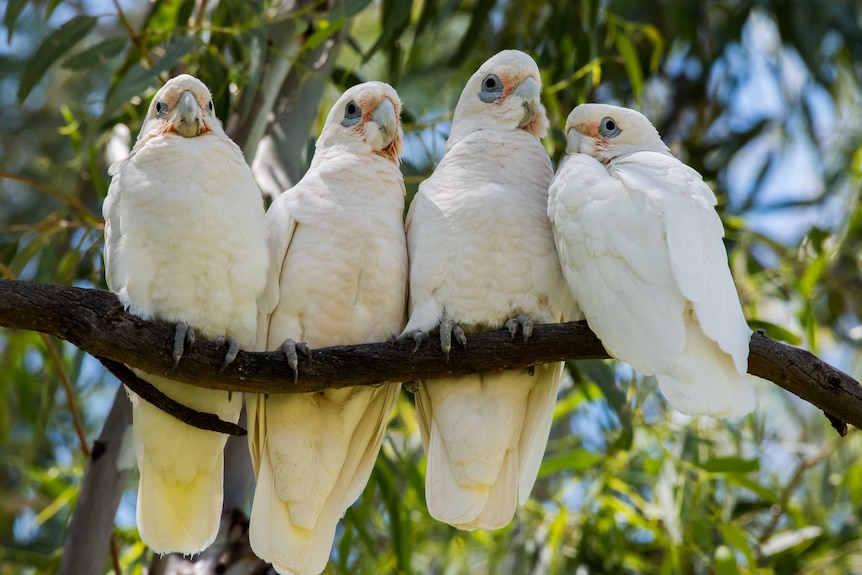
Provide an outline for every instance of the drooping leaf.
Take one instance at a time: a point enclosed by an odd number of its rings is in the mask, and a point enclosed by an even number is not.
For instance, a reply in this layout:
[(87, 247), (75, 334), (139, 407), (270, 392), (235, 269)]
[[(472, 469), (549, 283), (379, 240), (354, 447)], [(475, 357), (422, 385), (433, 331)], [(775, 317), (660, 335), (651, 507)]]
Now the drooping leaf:
[(151, 83), (153, 79), (159, 74), (166, 71), (185, 57), (194, 45), (195, 39), (189, 36), (183, 36), (175, 41), (168, 49), (162, 58), (150, 68), (146, 68), (138, 64), (130, 68), (109, 94), (106, 100), (103, 116), (107, 116), (131, 98), (142, 93)]
[(748, 561), (749, 566), (753, 567), (757, 565), (752, 548), (747, 539), (744, 531), (732, 523), (723, 523), (719, 525), (719, 530), (727, 543), (731, 545), (739, 551), (743, 553)]
[(27, 5), (27, 0), (8, 0), (3, 18), (3, 24), (7, 29), (7, 43), (11, 43), (15, 27), (18, 17), (23, 9)]
[(573, 450), (545, 457), (542, 462), (539, 473), (539, 477), (545, 477), (563, 471), (581, 471), (590, 468), (605, 458), (604, 454), (590, 451), (578, 448)]
[(97, 22), (97, 17), (80, 15), (72, 18), (46, 37), (33, 55), (26, 61), (17, 92), (17, 98), (19, 102), (23, 102), (35, 86), (44, 76), (53, 63), (65, 54), (92, 31)]
[(791, 345), (797, 346), (802, 343), (802, 337), (785, 328), (772, 323), (761, 320), (753, 319), (748, 320), (749, 327), (753, 330), (763, 330), (770, 338), (785, 342)]
[(698, 464), (702, 469), (711, 473), (744, 473), (756, 471), (760, 469), (760, 463), (758, 459), (744, 459), (740, 457), (715, 457)]
[(109, 38), (75, 54), (64, 60), (61, 65), (63, 68), (78, 71), (87, 70), (106, 65), (109, 60), (121, 54), (128, 42), (128, 38)]
[(644, 82), (643, 73), (641, 69), (640, 60), (632, 42), (625, 30), (618, 30), (614, 39), (617, 50), (623, 60), (623, 64), (630, 82), (635, 99), (639, 101)]

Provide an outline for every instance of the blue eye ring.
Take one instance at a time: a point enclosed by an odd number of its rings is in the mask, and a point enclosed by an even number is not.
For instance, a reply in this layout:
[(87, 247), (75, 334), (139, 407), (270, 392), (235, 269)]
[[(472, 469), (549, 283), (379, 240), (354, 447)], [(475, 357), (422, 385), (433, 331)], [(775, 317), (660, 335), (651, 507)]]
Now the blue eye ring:
[(353, 100), (352, 100), (346, 104), (345, 108), (344, 117), (342, 123), (343, 126), (348, 127), (352, 126), (358, 123), (362, 116), (362, 111), (359, 105)]
[(606, 139), (610, 139), (619, 135), (621, 131), (616, 121), (610, 117), (605, 117), (599, 122), (598, 131), (599, 135)]
[(480, 100), (486, 103), (492, 103), (496, 102), (502, 98), (503, 90), (503, 83), (496, 74), (488, 74), (482, 81), (479, 96)]

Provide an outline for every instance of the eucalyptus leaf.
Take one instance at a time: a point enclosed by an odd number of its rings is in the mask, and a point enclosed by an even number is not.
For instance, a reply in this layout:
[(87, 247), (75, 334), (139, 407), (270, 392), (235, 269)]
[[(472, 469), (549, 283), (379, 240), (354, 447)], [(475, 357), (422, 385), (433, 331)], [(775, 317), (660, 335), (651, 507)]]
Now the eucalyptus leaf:
[(190, 52), (196, 40), (189, 36), (183, 36), (178, 39), (168, 48), (163, 57), (150, 68), (146, 68), (138, 64), (131, 67), (109, 93), (105, 103), (103, 117), (108, 116), (132, 97), (141, 95), (152, 83), (153, 79), (160, 74), (168, 70), (184, 58)]
[(26, 62), (17, 91), (17, 98), (19, 102), (23, 102), (49, 69), (54, 62), (67, 53), (79, 42), (89, 34), (95, 26), (98, 19), (92, 16), (79, 15), (72, 18), (46, 37), (36, 51)]

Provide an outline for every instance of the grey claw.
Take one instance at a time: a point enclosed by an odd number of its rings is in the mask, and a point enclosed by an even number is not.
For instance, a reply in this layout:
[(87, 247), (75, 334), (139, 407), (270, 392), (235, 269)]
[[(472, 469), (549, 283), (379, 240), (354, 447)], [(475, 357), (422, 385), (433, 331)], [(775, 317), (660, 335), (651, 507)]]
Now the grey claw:
[(517, 319), (513, 318), (505, 322), (504, 326), (507, 328), (510, 333), (511, 337), (511, 341), (513, 342), (518, 329), (518, 323)]
[(418, 382), (414, 381), (409, 381), (411, 382), (406, 382), (403, 384), (405, 389), (411, 393), (415, 394), (418, 390)]
[(174, 340), (174, 345), (172, 353), (173, 363), (173, 367), (177, 366), (185, 351), (187, 346), (190, 350), (195, 341), (194, 330), (185, 322), (180, 322), (176, 324)]
[(311, 360), (312, 356), (311, 350), (307, 343), (303, 342), (296, 342), (295, 345), (296, 350), (303, 354), (307, 359)]
[(395, 340), (412, 339), (414, 342), (414, 348), (412, 352), (415, 355), (425, 338), (429, 334), (420, 330), (415, 330), (404, 333)]
[(415, 354), (420, 347), (425, 337), (425, 333), (417, 330), (412, 337), (415, 344), (414, 348), (412, 353)]
[(452, 334), (457, 342), (465, 349), (467, 348), (467, 341), (466, 334), (460, 326), (456, 324), (452, 330)]
[(531, 318), (527, 315), (519, 316), (519, 322), (522, 328), (524, 338), (524, 342), (527, 342), (533, 333), (533, 322)]
[(505, 322), (504, 326), (507, 328), (511, 335), (512, 340), (513, 342), (519, 327), (521, 328), (524, 338), (524, 342), (527, 342), (533, 333), (533, 320), (526, 314), (521, 314), (515, 318), (512, 318)]
[(302, 352), (307, 355), (307, 345), (301, 342), (299, 344), (291, 339), (287, 339), (282, 343), (281, 348), (287, 359), (289, 365), (294, 372), (294, 382), (298, 381), (298, 360), (297, 349), (301, 349), (304, 345), (306, 348), (306, 352)]
[(239, 343), (234, 337), (230, 337), (225, 340), (221, 335), (217, 340), (217, 346), (220, 347), (224, 344), (218, 344), (218, 339), (228, 342), (228, 349), (225, 355), (223, 363), (219, 371), (224, 372), (228, 365), (230, 365), (235, 359), (239, 350)]
[(398, 340), (399, 339), (397, 335), (394, 331), (390, 331), (386, 341), (390, 344), (390, 347), (394, 347), (394, 345)]
[(444, 316), (441, 320), (439, 326), (439, 333), (441, 348), (448, 360), (451, 348), (452, 331), (455, 323), (448, 317)]

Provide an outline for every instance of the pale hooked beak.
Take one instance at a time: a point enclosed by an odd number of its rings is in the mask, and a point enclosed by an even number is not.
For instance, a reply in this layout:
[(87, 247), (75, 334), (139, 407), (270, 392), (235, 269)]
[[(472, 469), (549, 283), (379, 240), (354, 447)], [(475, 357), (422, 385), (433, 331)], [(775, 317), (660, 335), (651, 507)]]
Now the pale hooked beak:
[(524, 114), (518, 127), (523, 128), (529, 125), (535, 118), (540, 105), (540, 91), (537, 82), (531, 77), (527, 77), (513, 90), (512, 95), (521, 98), (523, 101)]
[(379, 127), (382, 142), (381, 149), (385, 148), (390, 145), (393, 140), (396, 136), (397, 128), (397, 117), (394, 105), (389, 99), (384, 98), (372, 114), (371, 118)]
[(586, 136), (574, 127), (568, 129), (566, 136), (567, 143), (566, 152), (570, 154), (575, 153), (581, 153), (581, 145), (586, 138)]
[(186, 91), (181, 95), (172, 115), (171, 120), (174, 131), (180, 135), (187, 138), (194, 137), (200, 134), (203, 129), (203, 121), (201, 109), (195, 97), (190, 91)]

